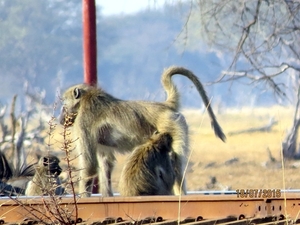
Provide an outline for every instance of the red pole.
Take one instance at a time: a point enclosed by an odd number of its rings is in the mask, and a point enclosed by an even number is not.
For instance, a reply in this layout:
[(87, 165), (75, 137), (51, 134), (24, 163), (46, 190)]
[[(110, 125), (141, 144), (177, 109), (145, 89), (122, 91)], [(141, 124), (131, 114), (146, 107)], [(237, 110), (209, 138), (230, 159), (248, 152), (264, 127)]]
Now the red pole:
[(84, 83), (95, 86), (97, 86), (97, 50), (96, 27), (96, 11), (95, 0), (82, 0), (83, 8), (83, 60), (84, 66), (83, 64), (84, 72)]
[[(96, 11), (95, 0), (82, 0), (83, 18), (83, 57), (84, 79), (84, 83), (94, 86), (97, 86), (97, 50), (96, 27)], [(92, 189), (92, 193), (98, 193), (98, 177), (95, 177), (94, 182)]]

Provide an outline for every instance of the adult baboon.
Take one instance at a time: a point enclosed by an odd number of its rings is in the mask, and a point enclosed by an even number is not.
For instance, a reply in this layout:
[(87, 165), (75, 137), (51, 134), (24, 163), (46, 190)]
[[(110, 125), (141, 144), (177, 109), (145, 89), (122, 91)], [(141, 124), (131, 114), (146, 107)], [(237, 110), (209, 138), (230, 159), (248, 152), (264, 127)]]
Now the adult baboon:
[(118, 99), (107, 93), (102, 89), (83, 84), (76, 85), (66, 90), (63, 96), (64, 105), (60, 120), (61, 124), (70, 125), (74, 126), (73, 132), (74, 138), (80, 138), (77, 142), (77, 148), (80, 153), (80, 164), (83, 168), (80, 172), (81, 179), (79, 183), (79, 191), (84, 196), (90, 196), (89, 189), (92, 183), (92, 178), (98, 171), (98, 175), (100, 183), (100, 191), (103, 196), (112, 196), (111, 181), (111, 174), (115, 160), (114, 153), (116, 151), (123, 153), (131, 151), (134, 147), (142, 144), (151, 137), (155, 130), (161, 133), (169, 132), (173, 140), (172, 145), (172, 149), (174, 153), (175, 178), (174, 191), (176, 195), (186, 192), (183, 176), (183, 172), (186, 165), (186, 159), (189, 147), (188, 134), (188, 128), (184, 116), (178, 112), (179, 108), (179, 94), (171, 79), (173, 75), (180, 74), (190, 79), (196, 87), (203, 100), (208, 111), (215, 134), (224, 141), (225, 137), (219, 125), (211, 108), (209, 100), (202, 85), (196, 76), (190, 71), (181, 67), (170, 67), (163, 72), (162, 77), (162, 84), (167, 94), (167, 98), (165, 102), (134, 101), (127, 101)]
[(169, 153), (171, 152), (172, 136), (168, 133), (156, 133), (144, 144), (140, 145), (135, 148), (126, 161), (121, 174), (119, 184), (119, 191), (122, 196), (156, 195), (169, 195), (173, 194), (173, 187), (175, 179), (175, 173)]
[(60, 180), (58, 176), (59, 176), (62, 170), (60, 166), (59, 165), (59, 160), (56, 156), (52, 155), (48, 155), (50, 156), (41, 157), (36, 167), (36, 171), (31, 181), (28, 182), (25, 192), (25, 195), (30, 196), (38, 196), (55, 194), (56, 195), (61, 195), (62, 193), (62, 189)]

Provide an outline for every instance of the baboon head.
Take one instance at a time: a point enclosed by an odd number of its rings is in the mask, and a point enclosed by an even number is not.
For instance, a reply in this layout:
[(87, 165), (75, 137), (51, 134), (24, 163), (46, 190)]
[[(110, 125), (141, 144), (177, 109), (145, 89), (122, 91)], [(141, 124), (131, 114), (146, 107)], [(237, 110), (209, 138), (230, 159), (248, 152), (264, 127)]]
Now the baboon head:
[(162, 134), (156, 133), (153, 139), (153, 150), (149, 152), (149, 157), (146, 163), (148, 168), (151, 170), (152, 167), (153, 177), (157, 181), (156, 188), (159, 188), (158, 191), (159, 194), (170, 194), (172, 191), (173, 185), (175, 181), (175, 175), (173, 167), (171, 161), (170, 157), (172, 138), (169, 133), (164, 133)]
[(62, 125), (68, 125), (65, 123), (71, 124), (74, 122), (78, 111), (80, 107), (80, 102), (82, 98), (88, 90), (94, 88), (85, 84), (80, 84), (67, 89), (62, 98), (63, 104), (59, 120)]
[(48, 175), (55, 177), (58, 177), (62, 171), (61, 167), (59, 165), (60, 160), (55, 156), (51, 155), (47, 156), (45, 156), (40, 159), (39, 164), (40, 167), (46, 168), (47, 172), (48, 170)]
[(120, 194), (124, 196), (153, 195), (169, 195), (174, 194), (172, 190), (175, 180), (175, 174), (169, 153), (171, 152), (172, 136), (167, 133), (161, 133), (163, 134), (156, 133), (146, 143), (135, 148), (129, 157), (123, 170), (121, 175), (120, 186)]

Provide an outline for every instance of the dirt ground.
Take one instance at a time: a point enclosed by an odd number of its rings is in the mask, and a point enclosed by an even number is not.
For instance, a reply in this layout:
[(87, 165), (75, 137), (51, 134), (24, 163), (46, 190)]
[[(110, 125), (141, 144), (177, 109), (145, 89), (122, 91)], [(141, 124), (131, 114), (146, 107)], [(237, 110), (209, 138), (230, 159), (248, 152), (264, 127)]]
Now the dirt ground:
[[(186, 173), (187, 191), (212, 190), (261, 189), (300, 189), (300, 178), (298, 174), (300, 162), (295, 160), (289, 161), (283, 161), (281, 155), (281, 144), (286, 134), (286, 130), (291, 127), (293, 112), (290, 108), (278, 107), (271, 108), (240, 109), (238, 110), (231, 109), (225, 110), (217, 115), (218, 120), (224, 131), (227, 137), (226, 143), (215, 137), (208, 118), (207, 113), (199, 110), (185, 110), (184, 113), (188, 122), (190, 131), (190, 144), (191, 148), (190, 159)], [(114, 190), (117, 191), (118, 182), (121, 170), (126, 156), (118, 155), (115, 169), (112, 177)], [(244, 132), (250, 129), (254, 129), (267, 126), (271, 120), (276, 121), (276, 125), (272, 126), (270, 132)]]

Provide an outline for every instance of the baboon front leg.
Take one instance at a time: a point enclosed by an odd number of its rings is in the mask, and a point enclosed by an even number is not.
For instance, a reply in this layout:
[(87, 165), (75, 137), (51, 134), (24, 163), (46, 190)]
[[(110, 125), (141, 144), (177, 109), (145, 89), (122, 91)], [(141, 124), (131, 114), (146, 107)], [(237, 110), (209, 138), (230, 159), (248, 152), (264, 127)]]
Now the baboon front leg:
[(189, 145), (188, 128), (184, 117), (180, 114), (175, 114), (173, 119), (172, 117), (171, 121), (173, 121), (173, 122), (170, 126), (172, 133), (173, 142), (172, 145), (173, 152), (172, 157), (172, 162), (174, 167), (175, 173), (175, 182), (173, 188), (174, 194), (177, 195), (181, 195), (186, 194), (186, 193), (185, 170), (187, 165), (187, 161), (189, 153)]
[[(83, 197), (88, 197), (91, 195), (93, 182), (93, 178), (97, 173), (97, 165), (98, 165), (96, 157), (94, 154), (82, 153), (83, 154), (79, 156), (79, 165), (81, 166), (80, 171), (79, 190), (79, 194)], [(92, 157), (95, 160), (91, 160)]]
[(84, 175), (80, 175), (80, 179), (81, 179), (79, 183), (79, 192), (82, 198), (83, 197), (90, 197), (92, 192), (93, 179), (92, 177), (86, 178), (84, 178)]
[(106, 155), (98, 155), (99, 169), (98, 175), (99, 181), (99, 193), (101, 193), (103, 197), (109, 196), (113, 196), (113, 193), (111, 183), (111, 176), (114, 165), (115, 157), (114, 158), (113, 154), (108, 154)]
[(186, 185), (184, 176), (184, 172), (186, 164), (185, 156), (180, 156), (176, 153), (173, 153), (172, 162), (174, 167), (175, 173), (175, 182), (173, 187), (173, 191), (175, 195), (179, 195), (186, 194)]

